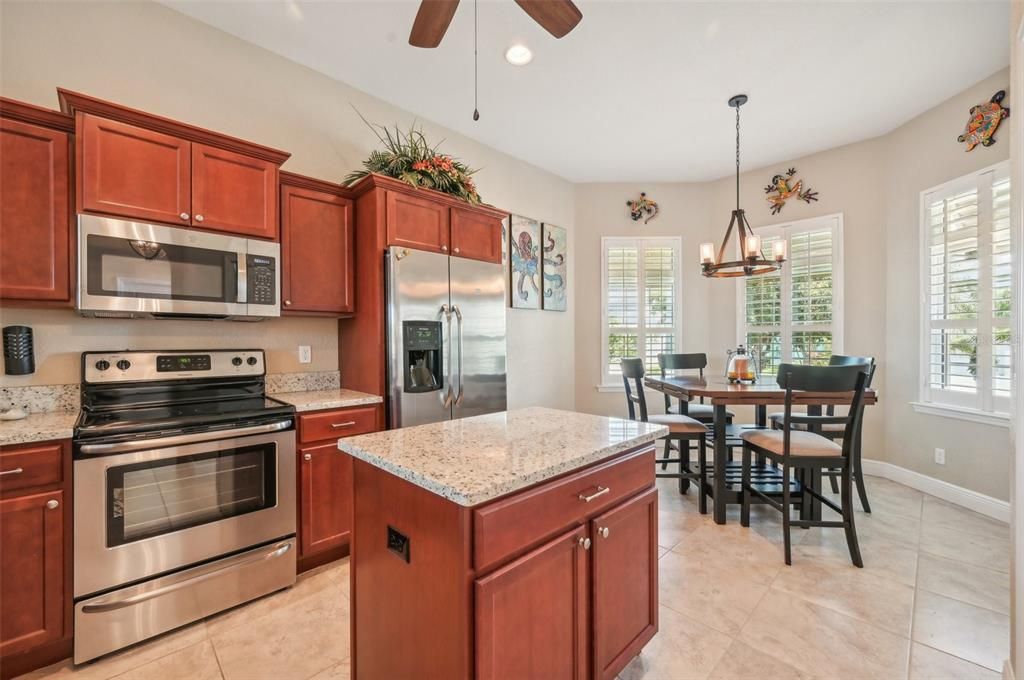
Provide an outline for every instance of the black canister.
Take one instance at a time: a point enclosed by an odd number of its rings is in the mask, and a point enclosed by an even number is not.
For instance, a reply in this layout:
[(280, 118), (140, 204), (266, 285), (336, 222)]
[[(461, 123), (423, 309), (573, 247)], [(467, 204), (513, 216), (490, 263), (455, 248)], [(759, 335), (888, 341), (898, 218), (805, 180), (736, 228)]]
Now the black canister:
[(34, 373), (35, 369), (32, 328), (27, 326), (14, 325), (3, 327), (3, 344), (5, 367), (5, 373), (9, 375), (25, 375)]

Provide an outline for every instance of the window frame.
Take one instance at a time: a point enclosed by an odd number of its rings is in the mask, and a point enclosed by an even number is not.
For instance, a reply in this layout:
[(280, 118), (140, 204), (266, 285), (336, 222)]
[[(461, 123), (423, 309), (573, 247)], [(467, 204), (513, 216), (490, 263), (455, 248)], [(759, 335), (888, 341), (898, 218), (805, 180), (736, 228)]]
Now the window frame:
[[(764, 239), (778, 235), (786, 235), (787, 259), (792, 256), (792, 235), (816, 230), (832, 221), (832, 272), (833, 280), (832, 321), (830, 325), (832, 334), (831, 354), (842, 354), (844, 343), (844, 321), (845, 317), (844, 292), (844, 214), (840, 212), (772, 224), (754, 228), (754, 233)], [(792, 334), (800, 328), (792, 325), (792, 290), (791, 261), (788, 259), (782, 267), (780, 293), (782, 299), (779, 329), (781, 340), (780, 362), (787, 362), (792, 360)], [(746, 277), (737, 277), (736, 294), (737, 307), (736, 322), (737, 343), (745, 345), (747, 336), (746, 309)], [(811, 331), (820, 324), (806, 325)]]
[[(991, 187), (998, 181), (1009, 179), (1013, 190), (1009, 159), (1005, 160), (920, 191), (918, 208), (919, 326), (918, 401), (911, 403), (916, 412), (936, 415), (941, 414), (993, 425), (1008, 425), (1015, 386), (1011, 383), (1011, 396), (999, 397), (993, 394), (993, 348), (991, 342), (978, 342), (976, 388), (973, 393), (934, 388), (930, 385), (931, 365), (931, 333), (935, 328), (973, 329), (979, 338), (992, 339), (994, 329), (1005, 327), (1011, 331), (1011, 347), (1015, 345), (1014, 333), (1017, 311), (1013, 306), (1005, 323), (994, 323), (992, 275), (993, 212)], [(936, 195), (944, 198), (973, 189), (980, 191), (987, 184), (990, 201), (978, 201), (978, 316), (971, 320), (932, 320), (931, 315), (931, 233), (929, 214)], [(1010, 225), (1010, 252), (1013, 257), (1015, 235)], [(1012, 281), (1017, 281), (1018, 264), (1010, 260), (1013, 271)], [(1011, 363), (1011, 382), (1017, 379), (1016, 363)], [(1010, 361), (1016, 361), (1018, 353), (1014, 353)], [(989, 226), (983, 232), (980, 228), (984, 223)]]
[[(601, 334), (600, 372), (601, 380), (598, 386), (599, 391), (623, 391), (622, 376), (609, 373), (609, 335), (611, 330), (608, 315), (608, 252), (610, 247), (634, 246), (638, 248), (638, 324), (637, 328), (638, 348), (642, 357), (643, 349), (645, 319), (643, 317), (643, 295), (645, 291), (645, 267), (641, 251), (646, 246), (670, 247), (673, 251), (675, 282), (673, 289), (674, 299), (672, 333), (674, 347), (678, 352), (682, 342), (682, 315), (681, 311), (682, 297), (682, 238), (677, 236), (640, 236), (636, 237), (616, 236), (606, 236), (601, 238)], [(649, 371), (652, 367), (644, 366)]]

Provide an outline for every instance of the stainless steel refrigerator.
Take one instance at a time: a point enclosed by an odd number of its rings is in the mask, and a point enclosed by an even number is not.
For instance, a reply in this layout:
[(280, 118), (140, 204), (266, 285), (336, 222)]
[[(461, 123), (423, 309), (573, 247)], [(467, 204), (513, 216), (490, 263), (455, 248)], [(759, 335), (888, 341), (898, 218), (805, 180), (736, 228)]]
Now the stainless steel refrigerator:
[(388, 346), (388, 427), (397, 428), (506, 410), (506, 299), (504, 266), (497, 264), (400, 247), (391, 247), (386, 255)]

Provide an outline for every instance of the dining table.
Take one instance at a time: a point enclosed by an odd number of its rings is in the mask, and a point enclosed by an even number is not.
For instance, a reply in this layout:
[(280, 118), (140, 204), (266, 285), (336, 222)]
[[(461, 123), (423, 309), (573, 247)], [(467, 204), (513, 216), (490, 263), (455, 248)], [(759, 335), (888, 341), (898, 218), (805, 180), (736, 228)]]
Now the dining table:
[[(786, 400), (786, 390), (773, 381), (743, 382), (732, 382), (726, 378), (689, 376), (661, 377), (649, 375), (644, 378), (645, 387), (679, 400), (681, 414), (685, 415), (690, 401), (696, 399), (713, 407), (713, 472), (710, 490), (713, 502), (713, 518), (717, 524), (726, 524), (727, 504), (742, 503), (742, 493), (738, 463), (730, 469), (729, 446), (740, 446), (739, 437), (744, 429), (767, 429), (767, 406), (784, 407)], [(828, 393), (801, 391), (793, 393), (793, 404), (806, 407), (808, 415), (821, 415), (823, 407), (850, 404), (852, 393)], [(791, 483), (782, 479), (777, 468), (759, 461), (751, 479), (781, 488), (780, 483)], [(729, 406), (754, 406), (755, 423), (746, 425), (728, 425), (727, 410)], [(811, 503), (801, 503), (801, 515), (806, 518), (821, 519), (821, 503), (812, 497)], [(822, 488), (820, 471), (797, 480), (820, 492)], [(877, 390), (869, 388), (864, 392), (864, 406), (877, 404)]]

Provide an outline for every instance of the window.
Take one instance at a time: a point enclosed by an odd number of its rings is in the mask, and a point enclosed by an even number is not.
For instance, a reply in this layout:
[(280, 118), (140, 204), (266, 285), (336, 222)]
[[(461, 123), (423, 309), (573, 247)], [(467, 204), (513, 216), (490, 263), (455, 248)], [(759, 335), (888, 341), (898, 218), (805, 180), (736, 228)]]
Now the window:
[(770, 253), (776, 240), (787, 241), (788, 260), (778, 272), (741, 279), (739, 283), (739, 334), (745, 344), (756, 351), (761, 361), (762, 376), (775, 376), (779, 363), (826, 365), (831, 355), (842, 351), (842, 214), (756, 229), (756, 233), (762, 238), (762, 252)]
[(602, 240), (603, 262), (603, 297), (602, 381), (605, 386), (621, 387), (621, 359), (625, 357), (641, 357), (649, 371), (658, 365), (658, 354), (676, 351), (680, 337), (680, 262), (681, 238), (627, 238), (607, 237)]
[(984, 413), (1009, 413), (1011, 392), (1012, 274), (1010, 239), (1010, 193), (1009, 164), (1005, 162), (922, 193), (921, 218), (922, 248), (922, 402)]

